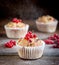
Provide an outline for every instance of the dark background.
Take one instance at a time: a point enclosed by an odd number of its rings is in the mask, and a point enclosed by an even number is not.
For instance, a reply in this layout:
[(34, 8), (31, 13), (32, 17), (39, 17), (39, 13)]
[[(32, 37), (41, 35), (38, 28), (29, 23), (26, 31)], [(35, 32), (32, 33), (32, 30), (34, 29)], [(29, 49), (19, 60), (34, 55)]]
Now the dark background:
[(21, 18), (27, 20), (33, 20), (39, 17), (40, 16), (48, 14), (53, 16), (54, 17), (59, 20), (59, 14), (58, 1), (56, 0), (0, 0), (0, 19), (7, 18), (9, 19), (15, 17)]

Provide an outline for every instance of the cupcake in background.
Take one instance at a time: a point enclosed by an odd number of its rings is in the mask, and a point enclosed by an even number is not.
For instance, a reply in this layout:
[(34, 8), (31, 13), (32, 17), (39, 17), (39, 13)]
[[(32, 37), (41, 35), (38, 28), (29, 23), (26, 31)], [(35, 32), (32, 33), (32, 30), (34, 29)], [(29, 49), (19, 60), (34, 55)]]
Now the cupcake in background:
[(44, 15), (46, 16), (42, 16), (37, 19), (36, 22), (37, 29), (42, 32), (46, 32), (51, 33), (55, 32), (57, 27), (58, 21), (59, 20), (57, 20), (53, 17), (49, 15)]
[(10, 38), (23, 38), (26, 34), (29, 28), (29, 25), (24, 23), (23, 22), (21, 19), (13, 18), (11, 21), (4, 26), (6, 33), (7, 37)]
[(36, 59), (42, 57), (43, 53), (43, 52), (45, 45), (44, 41), (43, 41), (39, 39), (38, 39), (37, 35), (33, 33), (30, 31), (24, 36), (26, 37), (23, 38), (18, 40), (17, 42), (18, 50), (18, 56), (19, 54), (20, 58), (27, 59)]

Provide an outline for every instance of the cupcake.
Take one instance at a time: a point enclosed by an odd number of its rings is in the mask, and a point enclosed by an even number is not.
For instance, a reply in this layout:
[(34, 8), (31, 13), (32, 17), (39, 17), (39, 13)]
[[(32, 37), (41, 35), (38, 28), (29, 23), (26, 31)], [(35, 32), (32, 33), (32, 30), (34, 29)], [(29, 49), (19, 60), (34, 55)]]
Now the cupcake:
[(23, 38), (18, 40), (17, 42), (18, 50), (18, 54), (20, 58), (27, 59), (37, 59), (41, 57), (42, 57), (43, 53), (43, 52), (45, 45), (44, 41), (43, 41), (39, 39), (38, 39), (37, 35), (33, 33), (30, 31), (24, 36), (26, 37)]
[(45, 16), (39, 17), (36, 21), (36, 25), (38, 30), (43, 32), (47, 32), (51, 33), (55, 32), (57, 27), (58, 21), (53, 17), (49, 15), (47, 15)]
[(24, 23), (23, 22), (21, 19), (13, 18), (11, 21), (4, 26), (6, 33), (7, 37), (10, 38), (23, 38), (26, 34), (29, 28), (29, 25)]

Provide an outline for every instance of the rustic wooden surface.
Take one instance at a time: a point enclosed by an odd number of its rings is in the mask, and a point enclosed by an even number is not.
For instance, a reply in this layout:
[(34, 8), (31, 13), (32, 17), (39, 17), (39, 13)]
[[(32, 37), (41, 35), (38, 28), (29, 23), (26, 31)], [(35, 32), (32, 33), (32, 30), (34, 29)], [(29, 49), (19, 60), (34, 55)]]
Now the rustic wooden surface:
[(54, 57), (50, 56), (46, 57), (48, 56), (43, 56), (42, 58), (35, 60), (24, 60), (19, 58), (19, 56), (0, 56), (0, 65), (59, 65), (59, 57)]
[[(3, 48), (3, 46), (4, 42), (9, 41), (7, 40), (11, 40), (10, 39), (4, 36), (2, 37), (0, 37), (0, 65), (59, 65), (59, 49), (55, 49), (51, 47), (53, 45), (46, 45), (44, 51), (43, 55), (40, 59), (34, 60), (24, 60), (19, 57), (17, 52), (16, 47), (10, 48), (12, 49)], [(44, 39), (51, 35), (53, 34), (42, 33), (38, 34), (40, 33), (36, 32), (39, 37), (42, 39)], [(41, 37), (39, 36), (43, 35), (43, 37)], [(13, 39), (16, 40), (18, 39)]]
[[(15, 51), (16, 48), (15, 47), (13, 49), (5, 49), (5, 48), (3, 48), (3, 44), (4, 44), (4, 42), (8, 41), (8, 40), (11, 40), (10, 39), (6, 37), (6, 35), (3, 27), (5, 23), (3, 24), (3, 22), (1, 22), (1, 24), (0, 24), (0, 65), (59, 65), (59, 49), (54, 49), (51, 47), (51, 45), (47, 45), (45, 46), (44, 53), (43, 53), (43, 56), (40, 59), (37, 59), (37, 60), (24, 60), (22, 59), (18, 56), (17, 50)], [(36, 26), (35, 26), (35, 22), (34, 23), (30, 21), (31, 23), (27, 22), (26, 23), (28, 23), (31, 27), (30, 27), (30, 30), (31, 30), (37, 34), (40, 39), (46, 39), (47, 37), (55, 33), (42, 33), (38, 31), (36, 28)], [(56, 33), (58, 33), (59, 34), (59, 30), (56, 31)], [(7, 22), (7, 21), (6, 21)], [(31, 24), (32, 23), (32, 24)], [(16, 39), (15, 39), (16, 40)]]

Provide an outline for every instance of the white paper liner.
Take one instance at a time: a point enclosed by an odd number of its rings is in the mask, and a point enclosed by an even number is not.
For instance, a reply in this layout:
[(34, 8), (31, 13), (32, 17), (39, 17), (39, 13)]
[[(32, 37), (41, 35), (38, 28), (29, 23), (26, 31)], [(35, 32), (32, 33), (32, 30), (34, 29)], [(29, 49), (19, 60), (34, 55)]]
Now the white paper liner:
[(43, 51), (45, 46), (45, 44), (42, 40), (43, 45), (42, 43), (42, 46), (32, 47), (27, 47), (17, 46), (19, 47), (18, 50), (18, 55), (21, 57), (19, 58), (28, 59), (35, 59), (39, 58), (43, 55)]
[(5, 25), (4, 27), (6, 32), (7, 37), (10, 38), (22, 38), (27, 34), (29, 27), (29, 25), (27, 23), (26, 26), (22, 28), (9, 28)]
[(50, 33), (55, 32), (57, 27), (58, 21), (56, 19), (56, 21), (49, 23), (41, 23), (37, 21), (36, 20), (36, 25), (38, 30), (44, 32), (49, 32)]

